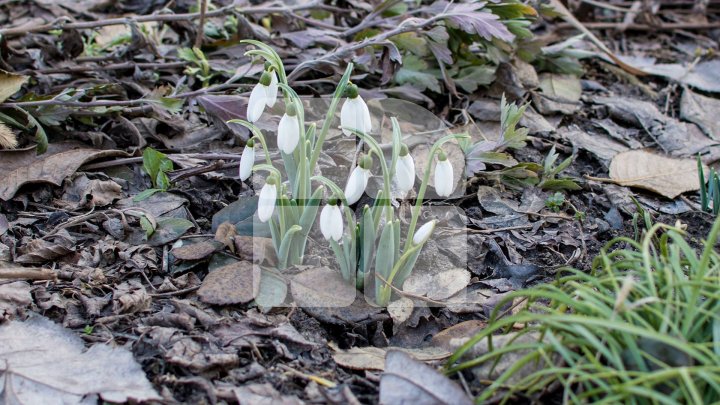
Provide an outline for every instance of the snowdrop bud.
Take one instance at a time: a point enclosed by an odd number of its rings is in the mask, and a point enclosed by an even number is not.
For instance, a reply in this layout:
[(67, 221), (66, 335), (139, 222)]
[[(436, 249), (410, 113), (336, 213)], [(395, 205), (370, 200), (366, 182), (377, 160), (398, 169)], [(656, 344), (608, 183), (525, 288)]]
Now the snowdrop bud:
[[(271, 106), (269, 98), (272, 92), (271, 92), (270, 87), (272, 82), (272, 78), (270, 72), (264, 71), (258, 84), (252, 90), (248, 101), (247, 116), (248, 121), (255, 123), (259, 119), (263, 112), (266, 105)], [(275, 91), (275, 97), (277, 97), (277, 88)], [(274, 105), (274, 99), (271, 104)]]
[(357, 167), (352, 172), (345, 188), (344, 193), (347, 199), (347, 204), (351, 205), (355, 203), (360, 199), (366, 188), (370, 175), (370, 169), (372, 165), (372, 159), (368, 154), (359, 160), (360, 161)]
[(255, 155), (254, 142), (252, 138), (247, 141), (246, 145), (242, 153), (240, 162), (239, 171), (239, 176), (242, 182), (248, 179), (252, 173), (252, 169), (254, 165), (255, 159)]
[(435, 189), (437, 194), (442, 197), (448, 197), (453, 193), (454, 187), (454, 179), (453, 168), (444, 152), (441, 150), (438, 155), (438, 161), (435, 168), (434, 183)]
[(349, 83), (347, 89), (348, 96), (341, 109), (341, 125), (343, 133), (348, 136), (354, 134), (349, 130), (352, 129), (362, 133), (370, 133), (372, 125), (369, 110), (366, 103), (358, 93), (358, 89), (356, 85)]
[(271, 218), (274, 211), (277, 195), (277, 179), (273, 176), (269, 176), (265, 184), (262, 188), (259, 195), (258, 204), (258, 217), (261, 222), (266, 222)]
[(299, 122), (294, 104), (290, 103), (287, 107), (286, 112), (282, 117), (279, 123), (277, 140), (278, 146), (285, 154), (292, 154), (299, 142), (300, 136)]
[(413, 244), (417, 245), (425, 242), (430, 236), (434, 230), (437, 221), (433, 220), (426, 223), (419, 228), (415, 233), (413, 237)]
[(343, 234), (343, 220), (340, 207), (336, 199), (331, 199), (323, 209), (320, 216), (320, 228), (322, 233), (326, 240), (331, 240), (340, 241)]
[(415, 166), (413, 158), (410, 154), (407, 146), (403, 144), (400, 152), (395, 171), (395, 181), (399, 191), (404, 194), (411, 190), (415, 181)]

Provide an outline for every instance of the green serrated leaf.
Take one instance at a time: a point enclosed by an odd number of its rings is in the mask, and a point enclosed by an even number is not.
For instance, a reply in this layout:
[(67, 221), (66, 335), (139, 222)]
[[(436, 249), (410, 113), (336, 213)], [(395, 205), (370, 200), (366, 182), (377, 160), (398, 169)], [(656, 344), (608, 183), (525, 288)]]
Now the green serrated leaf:
[(399, 84), (410, 84), (419, 89), (422, 90), (428, 89), (437, 93), (441, 92), (440, 81), (439, 83), (438, 76), (428, 67), (428, 63), (414, 55), (407, 55), (403, 60), (403, 65), (395, 74), (395, 81)]
[(494, 81), (495, 77), (496, 66), (492, 65), (481, 65), (477, 66), (471, 66), (460, 70), (454, 79), (455, 84), (467, 92), (471, 93), (477, 90), (479, 86), (491, 84)]

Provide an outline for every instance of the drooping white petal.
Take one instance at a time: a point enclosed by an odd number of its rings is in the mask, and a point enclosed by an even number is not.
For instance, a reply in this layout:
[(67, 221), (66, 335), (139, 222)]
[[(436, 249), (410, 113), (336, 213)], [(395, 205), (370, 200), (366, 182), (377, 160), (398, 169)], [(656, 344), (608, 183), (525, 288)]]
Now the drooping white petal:
[(271, 218), (274, 211), (276, 201), (277, 197), (277, 189), (275, 184), (270, 184), (266, 183), (262, 188), (259, 195), (258, 204), (258, 217), (261, 222), (267, 222)]
[(454, 179), (453, 168), (449, 160), (442, 160), (437, 163), (435, 170), (434, 181), (435, 190), (437, 194), (442, 197), (447, 197), (452, 194), (455, 186)]
[(371, 122), (369, 110), (363, 99), (359, 96), (346, 99), (341, 109), (341, 125), (344, 134), (348, 136), (354, 134), (348, 129), (353, 129), (362, 133), (369, 133), (371, 130)]
[(372, 125), (371, 118), (368, 106), (362, 98), (362, 97), (358, 96), (356, 100), (359, 100), (360, 107), (363, 113), (363, 121), (366, 134), (367, 133), (371, 132), (372, 128)]
[(297, 115), (291, 116), (284, 114), (281, 119), (278, 126), (278, 133), (277, 140), (278, 146), (284, 153), (289, 154), (293, 153), (299, 142), (300, 132)]
[(368, 182), (370, 174), (370, 171), (359, 166), (356, 166), (349, 178), (345, 188), (344, 193), (347, 199), (347, 204), (351, 205), (355, 203), (360, 199), (364, 192)]
[(434, 230), (436, 223), (437, 222), (433, 220), (426, 223), (419, 228), (415, 233), (413, 237), (413, 243), (416, 245), (420, 244), (426, 241), (430, 236)]
[(343, 234), (343, 220), (341, 211), (339, 205), (326, 205), (321, 212), (320, 221), (320, 228), (322, 233), (326, 240), (332, 239), (339, 242)]
[(266, 88), (266, 98), (265, 102), (268, 107), (272, 108), (277, 101), (278, 91), (278, 80), (276, 72), (272, 71), (270, 74), (271, 78), (271, 82)]
[(411, 155), (409, 153), (404, 156), (399, 157), (396, 165), (395, 178), (398, 190), (402, 193), (406, 193), (413, 188), (415, 177), (415, 168), (414, 161)]
[(240, 162), (239, 171), (239, 176), (242, 182), (248, 179), (252, 173), (252, 169), (254, 165), (255, 159), (255, 150), (253, 146), (246, 145), (242, 153)]
[(253, 89), (250, 95), (248, 103), (247, 114), (247, 119), (251, 122), (255, 122), (259, 119), (263, 112), (266, 105), (267, 91), (266, 92), (267, 86), (263, 86), (262, 84), (258, 83)]

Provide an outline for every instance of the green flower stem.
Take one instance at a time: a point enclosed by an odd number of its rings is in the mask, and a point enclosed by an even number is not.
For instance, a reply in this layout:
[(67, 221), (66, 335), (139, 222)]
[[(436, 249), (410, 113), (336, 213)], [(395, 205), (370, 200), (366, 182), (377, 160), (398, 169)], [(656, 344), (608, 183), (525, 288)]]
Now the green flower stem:
[(272, 165), (272, 162), (264, 136), (260, 130), (253, 124), (247, 121), (239, 119), (233, 119), (226, 122), (231, 123), (236, 123), (241, 125), (249, 129), (253, 134), (253, 136), (259, 140), (263, 149), (265, 156), (267, 165)]
[(353, 64), (349, 63), (343, 76), (342, 77), (334, 94), (321, 130), (313, 149), (313, 152), (309, 164), (309, 168), (314, 168), (317, 163), (324, 142), (332, 122), (338, 105), (345, 91), (353, 68)]
[[(389, 275), (386, 279), (386, 283), (381, 288), (382, 293), (382, 297), (387, 297), (389, 300), (389, 292), (394, 279), (398, 272), (404, 265), (407, 261), (415, 252), (423, 247), (425, 243), (420, 243), (422, 244), (415, 245), (405, 249), (405, 251), (393, 267)], [(412, 235), (408, 233), (407, 239), (412, 241)], [(384, 303), (379, 305), (385, 305)]]
[(422, 205), (424, 197), (427, 187), (434, 158), (441, 146), (447, 142), (454, 139), (459, 140), (469, 138), (469, 135), (465, 134), (451, 134), (443, 137), (436, 142), (431, 148), (427, 162), (427, 166), (416, 198), (416, 202), (413, 210), (410, 225), (408, 229), (404, 251), (410, 248)]
[(391, 221), (393, 217), (393, 213), (389, 202), (391, 197), (390, 186), (390, 172), (381, 147), (374, 138), (368, 135), (349, 128), (345, 128), (351, 131), (369, 145), (371, 149), (377, 156), (380, 162), (383, 175), (383, 192), (386, 199), (382, 203), (388, 202), (385, 204), (389, 209), (385, 210), (386, 214), (387, 220)]
[[(265, 171), (268, 172), (273, 175), (277, 176), (278, 182), (281, 178), (281, 174), (280, 171), (275, 168), (275, 167), (268, 163), (269, 164), (258, 164), (253, 166), (253, 172), (261, 171)], [(280, 187), (277, 188), (280, 189)]]

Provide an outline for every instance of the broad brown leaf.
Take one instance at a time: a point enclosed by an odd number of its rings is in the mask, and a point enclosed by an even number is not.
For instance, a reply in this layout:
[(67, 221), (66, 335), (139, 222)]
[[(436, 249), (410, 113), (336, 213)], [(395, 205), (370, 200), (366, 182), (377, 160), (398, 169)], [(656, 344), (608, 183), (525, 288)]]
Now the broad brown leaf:
[(114, 150), (100, 150), (82, 147), (78, 148), (76, 143), (58, 143), (50, 145), (46, 153), (38, 156), (34, 148), (0, 151), (0, 173), (4, 173), (0, 180), (0, 199), (7, 201), (12, 198), (22, 185), (30, 183), (49, 183), (59, 187), (65, 178), (74, 173), (81, 166), (90, 161), (101, 158), (119, 156), (128, 156), (125, 152)]

